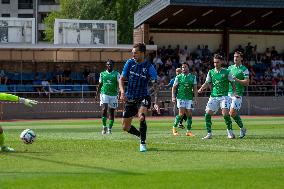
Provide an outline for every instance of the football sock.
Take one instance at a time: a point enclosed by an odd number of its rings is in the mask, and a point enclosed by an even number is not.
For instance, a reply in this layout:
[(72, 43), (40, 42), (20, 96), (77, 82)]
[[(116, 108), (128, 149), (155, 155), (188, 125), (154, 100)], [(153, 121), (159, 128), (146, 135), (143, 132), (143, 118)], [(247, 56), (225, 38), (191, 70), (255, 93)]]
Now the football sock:
[(182, 120), (187, 121), (187, 117), (185, 113), (184, 115), (183, 113)]
[(102, 120), (103, 126), (106, 126), (107, 117), (104, 117), (103, 115)]
[(130, 130), (127, 132), (129, 133), (137, 136), (140, 137), (140, 133), (135, 127), (131, 125)]
[(187, 130), (190, 131), (192, 127), (192, 116), (188, 116), (190, 117), (187, 117)]
[(231, 119), (229, 115), (224, 115), (223, 118), (224, 116), (225, 123), (227, 127), (228, 130), (232, 130), (232, 123)]
[(211, 125), (212, 127), (211, 115), (206, 113), (205, 116), (205, 123), (207, 124), (205, 124), (207, 132), (207, 133), (211, 133)]
[(146, 120), (142, 120), (144, 121), (140, 121), (140, 128), (139, 129), (141, 137), (140, 140), (141, 138), (141, 144), (145, 144), (146, 139), (147, 127)]
[(109, 123), (108, 128), (111, 129), (112, 129), (112, 128), (114, 121), (115, 120), (109, 120)]
[(0, 133), (0, 146), (1, 148), (4, 144), (5, 136), (4, 137), (4, 132)]
[(233, 118), (239, 127), (239, 128), (243, 128), (243, 124), (241, 119), (239, 115), (238, 114), (234, 117)]
[(178, 115), (175, 117), (175, 121), (173, 127), (175, 127), (176, 128), (181, 120), (182, 119), (180, 115)]

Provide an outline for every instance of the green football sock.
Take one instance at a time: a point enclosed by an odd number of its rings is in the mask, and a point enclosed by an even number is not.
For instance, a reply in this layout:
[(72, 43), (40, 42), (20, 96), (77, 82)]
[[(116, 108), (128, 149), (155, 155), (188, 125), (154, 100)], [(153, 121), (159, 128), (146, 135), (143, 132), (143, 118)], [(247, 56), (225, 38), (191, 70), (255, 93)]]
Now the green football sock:
[(2, 133), (0, 133), (0, 146), (1, 148), (4, 144), (5, 137), (4, 132)]
[(109, 120), (109, 123), (108, 128), (111, 129), (112, 129), (114, 121), (115, 120)]
[(207, 133), (211, 133), (212, 129), (211, 131), (212, 122), (211, 119), (211, 115), (206, 113), (205, 116), (205, 120)]
[(178, 125), (182, 117), (179, 115), (178, 114), (175, 118), (175, 121), (173, 126), (175, 129)]
[(243, 128), (243, 124), (241, 119), (239, 115), (238, 114), (234, 117), (233, 118), (239, 127), (239, 128)]
[(102, 120), (103, 126), (106, 126), (107, 117), (102, 117)]
[(232, 123), (231, 119), (229, 115), (224, 115), (223, 118), (224, 116), (225, 123), (227, 127), (228, 130), (232, 130)]
[(187, 130), (190, 131), (192, 127), (192, 116), (188, 116), (187, 119)]

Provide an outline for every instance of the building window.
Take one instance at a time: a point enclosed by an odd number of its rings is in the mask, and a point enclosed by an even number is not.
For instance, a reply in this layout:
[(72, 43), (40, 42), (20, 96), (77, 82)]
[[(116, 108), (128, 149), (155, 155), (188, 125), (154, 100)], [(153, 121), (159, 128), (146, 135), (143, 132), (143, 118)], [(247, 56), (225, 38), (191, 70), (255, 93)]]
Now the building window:
[(2, 4), (10, 4), (10, 0), (2, 0), (2, 2), (1, 0)]
[(33, 18), (33, 14), (18, 14), (18, 18)]
[(5, 17), (10, 17), (10, 14), (3, 14), (0, 16)]
[(33, 9), (33, 0), (18, 0), (18, 9)]

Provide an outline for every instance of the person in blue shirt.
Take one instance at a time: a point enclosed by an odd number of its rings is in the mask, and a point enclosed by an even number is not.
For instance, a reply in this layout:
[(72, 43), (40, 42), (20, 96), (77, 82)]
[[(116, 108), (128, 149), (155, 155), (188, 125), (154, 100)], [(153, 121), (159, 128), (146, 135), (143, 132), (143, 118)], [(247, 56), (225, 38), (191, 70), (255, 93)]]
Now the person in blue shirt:
[[(157, 83), (156, 85), (157, 77), (157, 72), (153, 65), (145, 58), (146, 48), (145, 44), (139, 43), (134, 45), (132, 50), (133, 58), (128, 59), (124, 66), (119, 82), (120, 95), (120, 99), (125, 102), (124, 107), (122, 124), (123, 130), (140, 138), (140, 152), (144, 152), (147, 151), (146, 144), (146, 137), (147, 127), (146, 120), (145, 116), (147, 111), (151, 106), (151, 98), (148, 91), (148, 84), (150, 80), (153, 84), (155, 99), (155, 103), (157, 103)], [(131, 124), (133, 117), (138, 114), (140, 124), (139, 131)], [(127, 90), (125, 91), (124, 81), (128, 81), (127, 86)]]
[[(173, 87), (174, 82), (177, 75), (178, 75), (182, 73), (182, 69), (180, 68), (176, 68), (176, 76), (172, 78), (168, 84), (167, 86), (169, 87)], [(180, 121), (179, 126), (178, 124), (178, 128), (184, 129), (185, 127), (183, 125), (183, 120), (186, 121), (187, 119), (187, 117), (185, 113)]]

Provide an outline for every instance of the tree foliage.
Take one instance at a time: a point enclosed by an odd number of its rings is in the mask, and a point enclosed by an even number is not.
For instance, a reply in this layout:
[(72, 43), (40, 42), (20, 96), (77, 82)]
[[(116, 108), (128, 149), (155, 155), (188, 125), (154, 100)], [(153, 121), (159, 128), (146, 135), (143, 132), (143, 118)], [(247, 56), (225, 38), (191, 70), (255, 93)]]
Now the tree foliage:
[(44, 21), (46, 28), (45, 35), (46, 33), (46, 40), (53, 41), (53, 30), (55, 18), (77, 19), (86, 20), (116, 20), (118, 23), (118, 43), (123, 43), (128, 44), (133, 42), (133, 33), (134, 13), (140, 8), (144, 6), (152, 0), (60, 0), (60, 12), (53, 12), (48, 15)]

